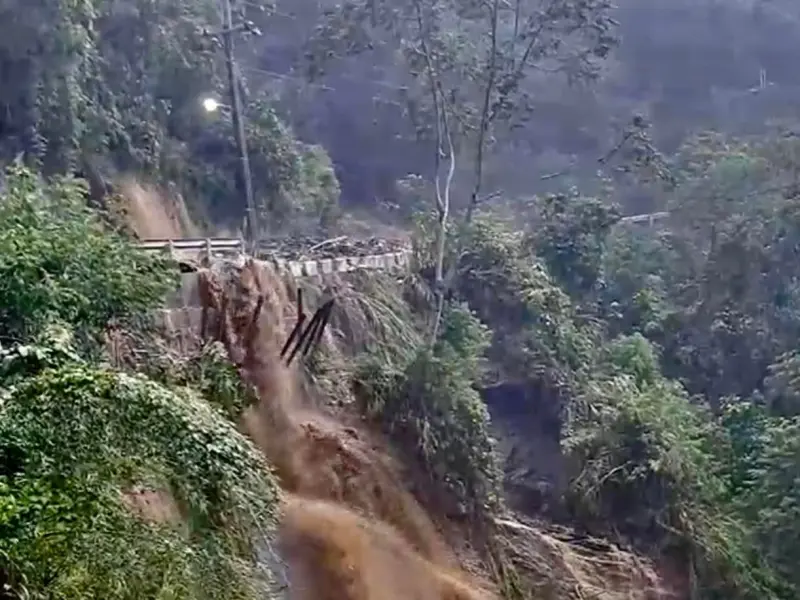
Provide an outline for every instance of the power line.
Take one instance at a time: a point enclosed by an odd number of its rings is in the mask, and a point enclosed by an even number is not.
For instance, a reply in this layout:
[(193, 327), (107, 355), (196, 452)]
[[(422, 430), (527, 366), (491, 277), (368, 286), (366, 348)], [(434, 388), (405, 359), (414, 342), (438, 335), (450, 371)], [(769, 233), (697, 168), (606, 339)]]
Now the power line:
[[(330, 92), (340, 91), (341, 89), (317, 82), (311, 82), (302, 77), (279, 73), (263, 69), (253, 67), (239, 66), (239, 70), (261, 74), (281, 80), (297, 82), (301, 83), (305, 86)], [(401, 102), (378, 96), (371, 98), (372, 102), (389, 106), (395, 106), (402, 109), (408, 108), (407, 105)], [(380, 85), (381, 82), (367, 79), (355, 80), (367, 83), (374, 83)], [(385, 87), (395, 90), (407, 90), (407, 87), (394, 87), (386, 85)]]
[[(301, 81), (307, 85), (328, 91), (337, 91), (336, 89), (324, 84), (317, 82), (312, 82), (303, 77), (289, 74), (284, 74), (255, 67), (239, 67), (247, 71), (256, 72), (282, 79)], [(370, 84), (374, 85), (395, 91), (408, 91), (411, 87), (400, 85), (392, 84), (379, 80), (355, 77), (337, 74), (337, 78), (356, 83)], [(282, 12), (274, 9), (270, 9), (256, 2), (244, 0), (237, 0), (237, 4), (263, 9), (267, 12), (269, 17), (276, 16), (292, 19), (297, 19), (301, 17), (296, 14)]]
[[(301, 82), (311, 87), (315, 87), (329, 91), (339, 91), (335, 87), (319, 82), (310, 81), (302, 76), (280, 73), (256, 67), (244, 66), (242, 70), (258, 73), (281, 79), (291, 80)], [(410, 86), (391, 84), (384, 81), (367, 78), (361, 78), (345, 75), (335, 74), (337, 78), (355, 83), (360, 83), (373, 85), (394, 91), (410, 91)]]

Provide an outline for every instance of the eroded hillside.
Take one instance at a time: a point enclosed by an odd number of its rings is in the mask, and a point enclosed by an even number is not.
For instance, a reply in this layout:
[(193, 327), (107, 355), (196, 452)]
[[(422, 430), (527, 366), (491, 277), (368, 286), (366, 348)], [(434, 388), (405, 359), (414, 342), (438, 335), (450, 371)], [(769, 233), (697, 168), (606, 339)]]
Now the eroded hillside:
[[(298, 597), (545, 598), (795, 598), (791, 532), (798, 423), (796, 415), (796, 290), (786, 284), (795, 277), (796, 197), (764, 190), (756, 207), (744, 196), (730, 218), (702, 194), (713, 180), (728, 194), (732, 166), (755, 191), (776, 180), (791, 182), (793, 139), (743, 140), (731, 149), (712, 136), (695, 149), (698, 161), (676, 194), (665, 233), (626, 228), (613, 207), (579, 195), (543, 198), (537, 228), (521, 232), (496, 219), (480, 217), (459, 232), (447, 259), (458, 271), (448, 298), (433, 292), (436, 234), (421, 221), (409, 271), (364, 271), (300, 280), (280, 276), (270, 263), (228, 263), (181, 276), (197, 283), (173, 294), (180, 273), (171, 259), (139, 250), (86, 205), (86, 190), (70, 178), (47, 180), (17, 164), (9, 169), (0, 214), (0, 574), (11, 598), (246, 600), (289, 594)], [(319, 349), (289, 366), (278, 356), (295, 320), (300, 285), (308, 312), (333, 297), (335, 311)], [(197, 306), (163, 312), (170, 296)], [(157, 313), (172, 332), (152, 328)]]
[(599, 593), (601, 598), (671, 598), (648, 563), (614, 547), (556, 533), (532, 522), (525, 525), (509, 514), (492, 526), (449, 514), (440, 494), (429, 491), (437, 485), (402, 448), (393, 448), (373, 422), (366, 421), (346, 379), (355, 376), (349, 363), (368, 337), (387, 336), (387, 326), (375, 320), (393, 317), (379, 299), (363, 295), (378, 281), (401, 301), (402, 287), (392, 275), (370, 274), (303, 283), (308, 298), (325, 288), (338, 290), (339, 309), (318, 353), (323, 366), (288, 368), (278, 354), (295, 321), (296, 281), (277, 275), (267, 263), (248, 262), (243, 268), (200, 272), (200, 293), (215, 321), (211, 328), (226, 345), (229, 354), (257, 391), (257, 402), (244, 413), (241, 425), (274, 467), (284, 493), (280, 524), (280, 553), (288, 567), (291, 597), (306, 599), (485, 599), (505, 597), (576, 598)]

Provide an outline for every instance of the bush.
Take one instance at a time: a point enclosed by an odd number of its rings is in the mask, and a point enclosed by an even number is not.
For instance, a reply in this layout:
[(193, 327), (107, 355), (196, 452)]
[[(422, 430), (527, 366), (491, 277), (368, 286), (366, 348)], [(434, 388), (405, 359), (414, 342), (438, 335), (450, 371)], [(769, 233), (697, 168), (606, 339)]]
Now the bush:
[(576, 401), (581, 409), (575, 410), (564, 445), (575, 468), (567, 500), (578, 520), (605, 530), (610, 522), (627, 538), (650, 544), (649, 551), (684, 556), (697, 581), (698, 598), (775, 598), (776, 580), (759, 555), (748, 523), (729, 500), (731, 455), (722, 449), (730, 447), (726, 433), (718, 427), (707, 411), (691, 403), (683, 387), (660, 376), (657, 354), (642, 336), (615, 339), (608, 353), (608, 373), (593, 380)]
[(100, 218), (86, 206), (86, 188), (81, 182), (71, 179), (59, 179), (45, 184), (36, 175), (22, 168), (14, 167), (8, 171), (3, 195), (0, 199), (0, 339), (24, 340), (40, 332), (51, 321), (62, 321), (73, 326), (79, 335), (95, 339), (111, 321), (127, 322), (164, 303), (165, 295), (177, 284), (177, 269), (171, 269), (164, 259), (133, 248), (123, 237), (107, 230)]
[[(123, 373), (85, 361), (83, 350), (98, 350), (107, 325), (135, 326), (146, 312), (162, 304), (178, 275), (163, 259), (145, 254), (103, 226), (99, 216), (87, 207), (84, 187), (77, 181), (62, 178), (47, 184), (22, 167), (10, 169), (0, 207), (0, 345), (0, 579), (10, 597), (59, 599), (234, 598), (263, 598), (269, 582), (256, 565), (255, 552), (273, 523), (279, 490), (262, 456), (231, 422), (249, 398), (229, 363), (214, 348), (174, 370), (158, 372), (165, 384), (142, 375)], [(153, 503), (143, 506), (134, 490), (147, 490)]]
[(596, 333), (589, 323), (580, 321), (569, 298), (554, 282), (544, 265), (529, 249), (522, 234), (511, 232), (500, 225), (487, 220), (478, 220), (466, 234), (466, 249), (459, 262), (458, 296), (465, 300), (478, 317), (492, 329), (493, 338), (490, 356), (508, 378), (541, 381), (553, 390), (568, 391), (588, 372), (595, 360)]
[[(261, 598), (268, 583), (255, 564), (255, 547), (273, 523), (278, 489), (259, 451), (228, 421), (191, 389), (171, 390), (149, 379), (93, 366), (78, 359), (63, 339), (51, 339), (38, 346), (19, 346), (4, 352), (0, 420), (0, 568), (16, 597), (133, 599), (146, 598)], [(130, 506), (130, 491), (138, 486), (166, 494), (178, 511), (167, 518), (141, 518)]]
[(465, 307), (451, 306), (445, 314), (441, 338), (434, 348), (423, 348), (406, 364), (393, 370), (387, 370), (385, 365), (369, 360), (362, 364), (358, 374), (359, 394), (367, 414), (381, 423), (385, 430), (405, 447), (412, 447), (432, 478), (456, 499), (468, 514), (483, 515), (497, 507), (499, 500), (499, 471), (489, 430), (488, 412), (475, 386), (481, 375), (481, 358), (488, 345), (489, 332)]

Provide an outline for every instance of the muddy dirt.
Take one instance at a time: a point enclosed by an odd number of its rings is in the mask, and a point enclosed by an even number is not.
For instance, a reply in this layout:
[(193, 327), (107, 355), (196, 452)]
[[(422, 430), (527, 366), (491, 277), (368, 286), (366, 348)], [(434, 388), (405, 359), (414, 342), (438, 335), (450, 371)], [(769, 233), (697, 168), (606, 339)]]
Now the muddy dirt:
[(118, 187), (126, 222), (138, 239), (180, 239), (186, 237), (200, 237), (201, 230), (193, 223), (183, 199), (178, 196), (171, 196), (153, 186), (143, 184), (132, 178), (123, 178), (119, 183)]
[(290, 579), (296, 582), (292, 597), (298, 600), (372, 600), (489, 600), (495, 596), (466, 579), (463, 575), (424, 558), (395, 531), (378, 521), (360, 516), (338, 504), (290, 497), (285, 505), (282, 523), (282, 549), (290, 564)]
[[(230, 282), (202, 284), (201, 298), (223, 315), (222, 337), (232, 358), (257, 389), (259, 402), (244, 415), (242, 427), (269, 458), (287, 495), (280, 532), (289, 566), (291, 597), (300, 600), (381, 600), (406, 599), (491, 600), (490, 586), (459, 570), (455, 559), (421, 506), (405, 488), (391, 457), (369, 440), (369, 435), (315, 408), (304, 393), (297, 370), (285, 366), (279, 358), (280, 345), (289, 333), (292, 307), (284, 282), (265, 265), (251, 262)], [(264, 296), (260, 318), (252, 320), (259, 296)]]

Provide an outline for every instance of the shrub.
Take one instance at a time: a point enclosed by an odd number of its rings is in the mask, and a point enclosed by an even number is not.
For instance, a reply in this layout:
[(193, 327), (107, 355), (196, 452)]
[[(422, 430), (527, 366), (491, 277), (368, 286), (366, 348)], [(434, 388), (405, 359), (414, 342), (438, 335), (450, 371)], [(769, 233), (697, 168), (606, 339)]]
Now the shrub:
[[(42, 345), (20, 346), (3, 351), (2, 395), (0, 399), (0, 571), (17, 597), (133, 599), (146, 598), (261, 598), (268, 581), (256, 568), (255, 549), (273, 523), (278, 490), (263, 457), (238, 430), (191, 389), (172, 390), (142, 376), (130, 375), (91, 365), (78, 359), (67, 343), (50, 338)], [(175, 502), (177, 513), (166, 519), (142, 518), (131, 508), (129, 492), (137, 486), (164, 493)]]
[(441, 338), (433, 348), (422, 348), (405, 365), (390, 370), (370, 359), (362, 364), (358, 374), (359, 394), (367, 414), (379, 421), (390, 435), (406, 447), (411, 447), (433, 478), (458, 501), (468, 514), (482, 515), (496, 508), (499, 501), (499, 471), (489, 430), (489, 414), (475, 386), (480, 376), (481, 358), (488, 344), (489, 332), (465, 307), (451, 306), (445, 314)]
[(0, 338), (23, 340), (42, 331), (46, 324), (54, 320), (66, 322), (74, 327), (77, 334), (94, 338), (113, 320), (120, 322), (128, 321), (163, 303), (165, 296), (177, 284), (177, 273), (160, 257), (147, 254), (133, 247), (121, 236), (108, 230), (96, 213), (86, 206), (86, 188), (81, 182), (71, 179), (59, 179), (46, 184), (31, 172), (19, 167), (8, 170), (4, 193), (0, 199)]
[(642, 336), (615, 339), (609, 351), (609, 372), (592, 380), (576, 402), (581, 409), (573, 411), (565, 446), (575, 469), (568, 496), (568, 504), (579, 520), (606, 529), (610, 523), (628, 538), (650, 545), (649, 549), (684, 556), (696, 578), (698, 598), (774, 598), (777, 585), (773, 574), (758, 555), (748, 523), (729, 501), (729, 465), (722, 449), (727, 447), (727, 437), (705, 409), (692, 404), (682, 386), (659, 375), (657, 355)]

